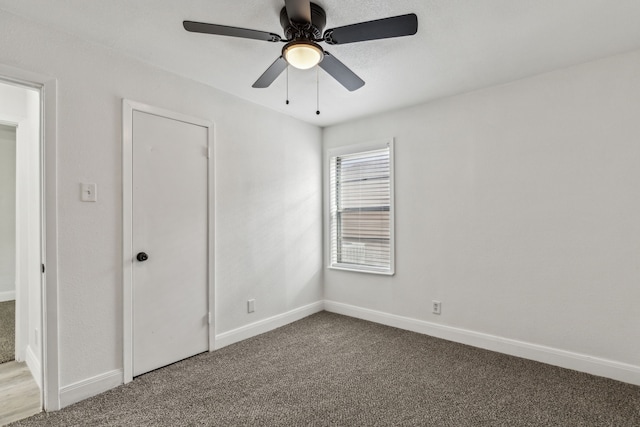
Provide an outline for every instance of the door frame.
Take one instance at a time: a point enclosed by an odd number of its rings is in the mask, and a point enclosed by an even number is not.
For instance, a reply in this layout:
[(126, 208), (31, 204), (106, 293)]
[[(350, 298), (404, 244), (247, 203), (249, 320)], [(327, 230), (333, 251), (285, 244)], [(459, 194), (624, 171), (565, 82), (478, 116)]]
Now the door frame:
[(58, 319), (58, 248), (57, 204), (57, 80), (53, 77), (27, 71), (0, 63), (0, 80), (7, 83), (38, 90), (40, 94), (40, 173), (41, 186), (40, 193), (41, 249), (41, 263), (46, 267), (41, 276), (41, 350), (41, 401), (46, 411), (54, 411), (60, 409)]
[(208, 183), (207, 245), (208, 249), (207, 259), (208, 303), (209, 320), (208, 324), (209, 352), (215, 349), (215, 274), (214, 270), (215, 228), (215, 192), (213, 147), (214, 149), (214, 126), (211, 121), (182, 114), (123, 98), (122, 105), (122, 122), (123, 126), (122, 143), (123, 181), (123, 323), (123, 383), (130, 383), (133, 379), (133, 267), (134, 261), (133, 238), (133, 112), (137, 111), (207, 128), (208, 159), (207, 163)]

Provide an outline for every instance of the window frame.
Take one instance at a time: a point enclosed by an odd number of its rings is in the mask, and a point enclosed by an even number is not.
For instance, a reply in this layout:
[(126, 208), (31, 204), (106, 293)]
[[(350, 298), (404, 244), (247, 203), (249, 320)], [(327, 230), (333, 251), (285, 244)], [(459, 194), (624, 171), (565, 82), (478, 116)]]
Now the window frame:
[[(346, 145), (327, 150), (326, 162), (324, 170), (326, 175), (325, 180), (326, 191), (325, 192), (326, 201), (324, 210), (326, 217), (326, 236), (325, 241), (326, 247), (325, 256), (327, 269), (366, 273), (391, 276), (395, 274), (395, 206), (394, 189), (395, 185), (394, 166), (394, 138), (389, 138), (369, 142)], [(389, 224), (390, 230), (389, 247), (390, 259), (389, 268), (383, 268), (363, 265), (343, 263), (332, 263), (332, 249), (331, 240), (332, 236), (331, 187), (331, 159), (335, 157), (355, 154), (387, 148), (388, 146), (389, 152), (389, 197), (390, 201), (389, 212)]]

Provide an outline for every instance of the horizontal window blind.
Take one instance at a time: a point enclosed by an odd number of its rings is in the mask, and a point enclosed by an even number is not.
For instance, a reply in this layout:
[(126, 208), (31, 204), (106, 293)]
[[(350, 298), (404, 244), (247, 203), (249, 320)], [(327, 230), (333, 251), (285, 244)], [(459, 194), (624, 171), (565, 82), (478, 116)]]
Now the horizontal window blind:
[(392, 254), (391, 247), (392, 232), (391, 221), (391, 180), (390, 147), (382, 149), (330, 157), (330, 239), (331, 265), (357, 269), (363, 267), (383, 271), (390, 271)]

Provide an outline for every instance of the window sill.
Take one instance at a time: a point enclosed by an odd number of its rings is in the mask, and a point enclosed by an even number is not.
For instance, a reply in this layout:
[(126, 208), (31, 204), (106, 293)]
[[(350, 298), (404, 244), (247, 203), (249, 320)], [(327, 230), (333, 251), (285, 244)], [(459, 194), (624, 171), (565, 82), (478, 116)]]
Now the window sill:
[(353, 272), (374, 274), (381, 275), (392, 276), (396, 273), (392, 270), (382, 269), (378, 269), (374, 267), (369, 267), (359, 266), (348, 264), (336, 264), (334, 265), (330, 265), (326, 268), (333, 270), (337, 270)]

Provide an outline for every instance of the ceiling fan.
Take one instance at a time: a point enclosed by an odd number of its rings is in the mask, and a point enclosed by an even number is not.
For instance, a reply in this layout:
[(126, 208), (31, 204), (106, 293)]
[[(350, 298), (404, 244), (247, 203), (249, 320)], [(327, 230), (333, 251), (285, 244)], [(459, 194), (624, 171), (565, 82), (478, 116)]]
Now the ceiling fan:
[(252, 86), (256, 88), (267, 88), (289, 65), (301, 69), (308, 69), (318, 65), (351, 92), (364, 86), (364, 81), (334, 56), (322, 48), (318, 43), (323, 42), (330, 45), (337, 45), (365, 41), (413, 35), (417, 32), (418, 23), (416, 14), (408, 14), (370, 21), (324, 30), (326, 23), (326, 13), (320, 6), (307, 0), (285, 0), (285, 6), (280, 13), (280, 23), (284, 31), (284, 39), (277, 34), (255, 30), (208, 23), (189, 21), (182, 22), (186, 31), (193, 32), (286, 43), (279, 58), (264, 72)]

